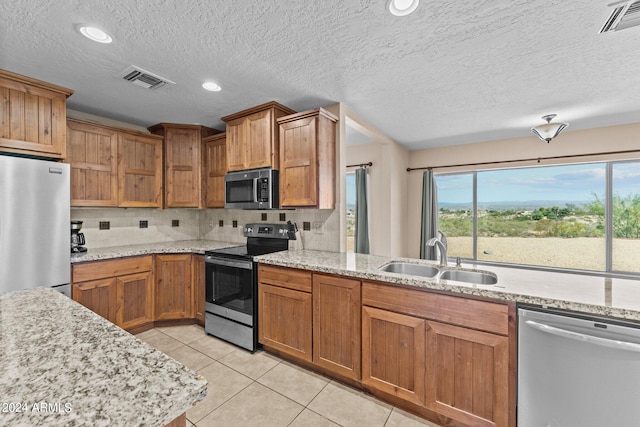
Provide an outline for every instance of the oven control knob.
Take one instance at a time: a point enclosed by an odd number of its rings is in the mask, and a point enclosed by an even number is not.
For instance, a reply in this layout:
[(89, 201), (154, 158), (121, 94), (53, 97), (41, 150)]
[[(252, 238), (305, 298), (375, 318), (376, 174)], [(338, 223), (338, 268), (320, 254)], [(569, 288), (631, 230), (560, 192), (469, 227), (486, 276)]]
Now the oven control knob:
[(251, 227), (246, 227), (245, 229), (245, 233), (253, 233), (253, 228)]

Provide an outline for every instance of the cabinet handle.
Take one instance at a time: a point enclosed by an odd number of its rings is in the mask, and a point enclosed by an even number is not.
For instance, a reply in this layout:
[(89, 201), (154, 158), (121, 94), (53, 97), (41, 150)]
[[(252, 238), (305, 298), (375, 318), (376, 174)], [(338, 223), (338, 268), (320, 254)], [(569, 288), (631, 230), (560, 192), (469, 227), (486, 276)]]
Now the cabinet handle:
[(528, 320), (524, 323), (542, 332), (565, 338), (619, 350), (623, 350), (635, 352), (640, 352), (640, 344), (625, 341), (613, 340), (567, 330), (548, 325), (530, 320)]

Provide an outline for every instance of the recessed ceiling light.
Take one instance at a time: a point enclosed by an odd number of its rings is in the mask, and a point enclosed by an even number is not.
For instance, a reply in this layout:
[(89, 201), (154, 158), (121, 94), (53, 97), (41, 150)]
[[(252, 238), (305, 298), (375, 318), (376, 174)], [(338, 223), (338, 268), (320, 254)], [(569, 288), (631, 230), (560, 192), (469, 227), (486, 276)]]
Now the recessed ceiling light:
[(404, 16), (408, 15), (412, 13), (418, 8), (419, 0), (388, 0), (387, 7), (390, 13), (396, 16)]
[(202, 86), (205, 90), (212, 91), (216, 92), (221, 90), (221, 88), (218, 84), (211, 82), (205, 82)]
[(113, 39), (109, 34), (102, 30), (98, 28), (89, 26), (79, 26), (78, 29), (81, 34), (86, 37), (96, 42), (103, 43), (111, 43)]

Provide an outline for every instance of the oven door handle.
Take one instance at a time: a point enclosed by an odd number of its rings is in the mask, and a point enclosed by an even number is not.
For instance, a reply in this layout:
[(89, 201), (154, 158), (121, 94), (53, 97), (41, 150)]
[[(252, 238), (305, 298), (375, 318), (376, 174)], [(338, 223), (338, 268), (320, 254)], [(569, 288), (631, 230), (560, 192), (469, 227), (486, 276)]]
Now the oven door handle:
[(223, 259), (218, 257), (210, 256), (205, 256), (205, 262), (212, 264), (243, 269), (249, 270), (253, 269), (253, 265), (252, 261), (235, 260), (227, 259)]

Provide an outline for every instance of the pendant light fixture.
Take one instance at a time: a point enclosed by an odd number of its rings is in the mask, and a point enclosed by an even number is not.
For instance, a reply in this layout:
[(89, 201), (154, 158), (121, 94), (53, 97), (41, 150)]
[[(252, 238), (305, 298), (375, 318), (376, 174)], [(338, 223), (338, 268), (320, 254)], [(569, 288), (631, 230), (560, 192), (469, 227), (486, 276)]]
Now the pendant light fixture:
[(565, 129), (569, 125), (566, 123), (550, 123), (556, 116), (556, 114), (550, 114), (542, 117), (547, 123), (540, 125), (531, 128), (531, 132), (539, 138), (544, 141), (548, 143), (554, 138), (559, 135), (561, 131)]
[(396, 16), (406, 16), (412, 13), (417, 9), (420, 0), (387, 0), (387, 8), (390, 13)]

